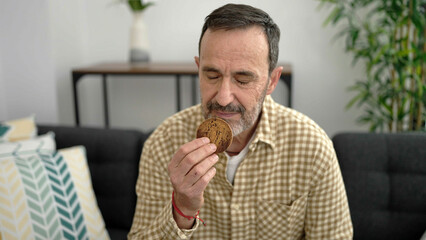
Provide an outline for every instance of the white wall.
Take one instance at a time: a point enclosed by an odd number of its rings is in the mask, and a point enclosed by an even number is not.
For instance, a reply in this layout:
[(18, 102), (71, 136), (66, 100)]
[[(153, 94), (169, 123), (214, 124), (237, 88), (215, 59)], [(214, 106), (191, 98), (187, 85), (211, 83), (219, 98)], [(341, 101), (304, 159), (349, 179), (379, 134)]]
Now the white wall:
[[(6, 101), (4, 84), (4, 80), (2, 72), (2, 62), (1, 55), (2, 57), (1, 51), (1, 47), (0, 49), (0, 119), (8, 119), (7, 114), (7, 108)], [(0, 44), (1, 46), (1, 41)]]
[(46, 0), (42, 1), (20, 1), (4, 0), (0, 12), (0, 26), (1, 38), (0, 45), (2, 77), (1, 86), (4, 100), (6, 104), (6, 108), (2, 113), (9, 119), (27, 116), (31, 113), (37, 114), (38, 120), (53, 123), (57, 122), (56, 82), (53, 76), (54, 68), (51, 55), (48, 14), (48, 4)]
[[(16, 94), (23, 99), (17, 104), (9, 100), (4, 108), (0, 103), (0, 114), (7, 113), (5, 117), (0, 115), (0, 119), (9, 118), (22, 114), (36, 113), (40, 123), (56, 121), (61, 124), (74, 125), (73, 101), (71, 89), (71, 68), (107, 61), (126, 61), (128, 56), (129, 30), (132, 19), (129, 9), (123, 4), (115, 4), (113, 0), (70, 0), (66, 1), (46, 0), (22, 4), (18, 1), (6, 0), (7, 7), (17, 10), (6, 16), (22, 24), (26, 21), (33, 21), (31, 29), (25, 29), (25, 38), (37, 38), (25, 52), (33, 51), (30, 61), (32, 68), (21, 68), (21, 74), (15, 65), (28, 62), (28, 58), (16, 57), (11, 61), (12, 49), (20, 49), (27, 42), (21, 40), (17, 30), (2, 21), (0, 25), (12, 34), (12, 40), (0, 42), (0, 86), (0, 92), (7, 92), (8, 99)], [(355, 119), (359, 112), (355, 110), (345, 111), (344, 107), (351, 95), (345, 90), (358, 76), (362, 76), (362, 68), (351, 68), (351, 57), (343, 52), (343, 42), (339, 41), (333, 44), (331, 40), (336, 30), (330, 27), (324, 29), (321, 24), (328, 14), (327, 10), (317, 11), (318, 1), (310, 0), (295, 1), (285, 0), (276, 0), (262, 1), (232, 1), (238, 3), (244, 3), (259, 7), (268, 12), (280, 27), (282, 32), (279, 61), (291, 63), (293, 67), (293, 78), (294, 88), (293, 107), (311, 117), (323, 127), (330, 136), (340, 131), (365, 129), (355, 125)], [(153, 61), (170, 61), (193, 62), (193, 58), (197, 53), (197, 44), (204, 18), (214, 9), (230, 1), (187, 0), (183, 1), (169, 0), (157, 0), (156, 5), (148, 9), (145, 15), (151, 47), (151, 57)], [(111, 77), (108, 82), (109, 86), (110, 118), (112, 127), (146, 129), (152, 129), (175, 111), (175, 92), (174, 79), (166, 77)], [(103, 111), (100, 78), (89, 76), (82, 79), (79, 84), (80, 113), (82, 126), (103, 126)], [(19, 93), (18, 84), (25, 91), (34, 91), (34, 81), (40, 89), (35, 92), (48, 91), (49, 100), (55, 99), (53, 104), (41, 98), (27, 97)], [(189, 79), (184, 78), (183, 102), (185, 107), (190, 105)], [(281, 84), (273, 95), (277, 101), (285, 104), (285, 89)], [(31, 11), (18, 11), (16, 8), (31, 4)], [(16, 83), (16, 76), (22, 74), (27, 77)], [(34, 67), (44, 75), (33, 76)], [(40, 58), (44, 64), (35, 64)], [(36, 107), (43, 104), (43, 111)]]
[(52, 43), (51, 47), (53, 60), (55, 64), (54, 69), (54, 77), (58, 87), (55, 90), (58, 106), (57, 110), (59, 119), (58, 122), (62, 124), (73, 125), (73, 110), (72, 87), (70, 75), (71, 68), (77, 65), (81, 65), (92, 63), (87, 58), (89, 54), (88, 49), (87, 13), (85, 4), (83, 0), (63, 1), (48, 0), (49, 4), (48, 12), (51, 38), (52, 38)]

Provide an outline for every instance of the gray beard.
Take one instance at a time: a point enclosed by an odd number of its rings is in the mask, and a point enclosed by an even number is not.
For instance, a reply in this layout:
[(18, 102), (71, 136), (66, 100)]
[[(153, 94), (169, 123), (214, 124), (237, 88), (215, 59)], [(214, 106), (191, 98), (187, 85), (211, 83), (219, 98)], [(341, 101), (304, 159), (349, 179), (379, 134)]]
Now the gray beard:
[[(246, 111), (243, 106), (231, 106), (229, 105), (225, 106), (221, 106), (216, 103), (208, 102), (206, 108), (202, 105), (202, 112), (205, 119), (209, 118), (214, 117), (211, 112), (214, 110), (221, 110), (226, 112), (229, 111), (229, 112), (233, 111), (241, 113), (241, 119), (236, 122), (225, 119), (223, 120), (227, 121), (231, 128), (233, 133), (233, 136), (237, 136), (254, 125), (259, 117), (262, 110), (263, 103), (266, 96), (267, 87), (266, 86), (262, 93), (257, 102), (256, 106), (250, 111)], [(202, 100), (201, 98), (201, 102), (203, 102)], [(268, 83), (269, 85), (269, 80)]]

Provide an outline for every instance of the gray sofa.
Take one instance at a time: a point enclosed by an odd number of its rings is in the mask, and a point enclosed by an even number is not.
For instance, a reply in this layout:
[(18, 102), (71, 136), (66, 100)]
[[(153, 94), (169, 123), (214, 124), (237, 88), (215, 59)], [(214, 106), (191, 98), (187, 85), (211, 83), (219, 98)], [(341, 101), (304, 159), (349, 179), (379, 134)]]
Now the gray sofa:
[(365, 240), (393, 239), (404, 240), (419, 239), (426, 230), (426, 133), (396, 134), (350, 133), (337, 134), (333, 139), (334, 145), (339, 161), (347, 193), (354, 229), (354, 239)]
[(138, 168), (141, 151), (148, 134), (133, 130), (87, 128), (54, 126), (38, 126), (39, 135), (51, 131), (55, 132), (56, 145), (58, 149), (79, 145), (84, 145), (86, 148), (86, 152), (94, 190), (100, 210), (103, 216), (107, 230), (112, 240), (118, 240), (127, 239), (127, 234), (131, 226), (136, 203), (135, 185), (138, 174)]
[[(395, 239), (419, 239), (426, 229), (426, 134), (380, 134), (358, 133), (346, 133), (336, 135), (333, 140), (345, 183), (354, 227), (354, 239), (368, 240)], [(149, 134), (138, 131), (130, 130), (45, 126), (38, 126), (40, 134), (50, 131), (54, 131), (56, 135), (57, 148), (61, 148), (79, 145), (85, 145), (93, 183), (94, 191), (108, 231), (112, 239), (125, 239), (132, 222), (136, 202), (135, 185), (137, 179), (139, 160), (143, 145)]]

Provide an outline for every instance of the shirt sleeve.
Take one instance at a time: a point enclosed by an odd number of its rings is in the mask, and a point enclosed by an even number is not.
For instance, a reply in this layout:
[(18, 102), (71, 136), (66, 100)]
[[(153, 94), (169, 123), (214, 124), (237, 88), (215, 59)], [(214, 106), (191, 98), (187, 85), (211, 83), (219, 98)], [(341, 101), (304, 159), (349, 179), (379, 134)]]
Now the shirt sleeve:
[(316, 159), (314, 163), (312, 184), (308, 199), (307, 212), (305, 222), (306, 239), (333, 239), (337, 240), (344, 239), (353, 239), (353, 230), (346, 193), (341, 173), (335, 152), (332, 146), (331, 142), (326, 141), (322, 147), (317, 153)]
[[(172, 206), (172, 188), (167, 171), (167, 165), (172, 156), (173, 151), (170, 146), (164, 146), (167, 142), (162, 135), (154, 132), (152, 136), (146, 141), (140, 161), (139, 175), (136, 186), (137, 201), (136, 208), (131, 229), (128, 235), (128, 239), (190, 239), (193, 233), (199, 226), (198, 218), (192, 229), (187, 230), (183, 230), (178, 227), (173, 217)], [(170, 151), (164, 149), (171, 149)]]

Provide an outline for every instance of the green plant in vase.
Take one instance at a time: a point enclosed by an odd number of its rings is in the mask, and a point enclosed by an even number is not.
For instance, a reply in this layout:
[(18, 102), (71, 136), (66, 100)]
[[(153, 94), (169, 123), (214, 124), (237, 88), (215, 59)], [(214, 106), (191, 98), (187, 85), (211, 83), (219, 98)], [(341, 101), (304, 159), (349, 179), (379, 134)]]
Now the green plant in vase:
[(132, 25), (130, 31), (130, 44), (129, 61), (133, 63), (145, 62), (149, 62), (150, 60), (148, 29), (144, 19), (144, 12), (146, 9), (155, 4), (151, 1), (133, 0), (119, 0), (124, 3), (127, 3), (132, 11), (133, 19)]
[(133, 12), (138, 12), (143, 11), (150, 6), (154, 5), (154, 3), (152, 2), (145, 1), (145, 3), (141, 0), (122, 0), (122, 2), (127, 2), (129, 6)]
[(387, 131), (392, 132), (413, 131), (425, 131), (426, 112), (425, 108), (426, 104), (426, 20), (426, 0), (320, 0), (320, 7), (329, 6), (332, 10), (324, 22), (324, 26), (331, 25), (340, 28), (337, 37), (345, 37), (345, 50), (353, 54), (354, 65), (359, 61), (365, 64), (366, 73), (365, 78), (356, 82), (349, 90), (356, 93), (352, 100), (348, 103), (347, 108), (351, 108), (355, 105), (362, 108), (364, 113), (356, 120), (363, 124), (369, 124), (371, 131)]

